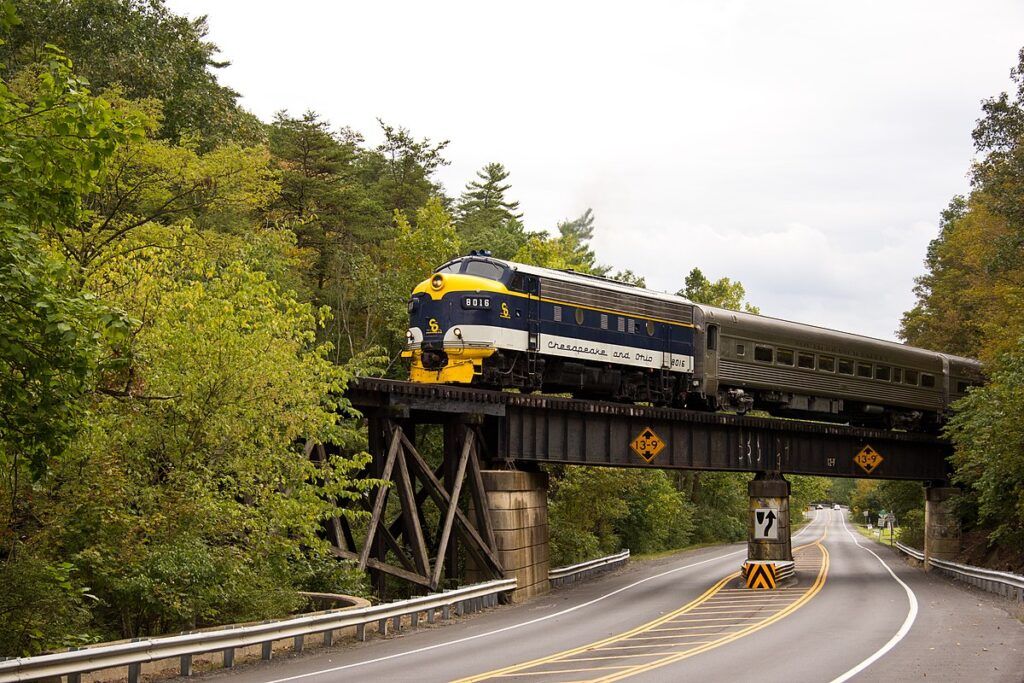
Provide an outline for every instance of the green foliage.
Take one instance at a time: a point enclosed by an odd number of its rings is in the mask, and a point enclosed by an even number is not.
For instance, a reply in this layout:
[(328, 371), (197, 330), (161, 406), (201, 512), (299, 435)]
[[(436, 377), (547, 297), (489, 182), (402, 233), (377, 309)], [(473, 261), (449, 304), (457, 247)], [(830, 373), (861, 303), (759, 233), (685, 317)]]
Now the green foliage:
[(566, 565), (614, 552), (625, 547), (636, 553), (646, 553), (681, 547), (687, 544), (694, 527), (694, 512), (682, 494), (675, 490), (666, 474), (661, 470), (633, 469), (620, 470), (611, 468), (574, 466), (566, 468), (553, 480), (549, 505), (552, 562), (554, 566)]
[(523, 214), (518, 212), (519, 202), (508, 199), (505, 193), (512, 187), (507, 181), (509, 173), (501, 163), (489, 163), (477, 173), (478, 180), (469, 181), (458, 203), (456, 210), (458, 233), (467, 250), (488, 250), (497, 258), (511, 259), (522, 248), (529, 236), (525, 231), (522, 221)]
[(26, 555), (0, 563), (0, 627), (0, 652), (33, 655), (52, 648), (78, 646), (93, 641), (86, 631), (90, 618), (89, 604), (96, 599), (73, 580), (74, 566), (67, 562), (51, 562)]
[(681, 487), (695, 508), (695, 527), (693, 541), (702, 543), (723, 541), (732, 542), (743, 540), (747, 537), (747, 526), (748, 506), (747, 483), (751, 478), (749, 474), (741, 473), (713, 472), (694, 472), (685, 472), (682, 478)]
[(752, 305), (744, 300), (745, 294), (745, 289), (740, 281), (733, 281), (726, 277), (721, 278), (712, 283), (702, 272), (699, 268), (693, 268), (685, 279), (684, 288), (678, 291), (677, 295), (688, 299), (693, 302), (735, 310), (740, 310), (756, 314), (760, 312), (758, 307)]
[(831, 478), (828, 491), (826, 495), (826, 500), (844, 505), (850, 505), (853, 494), (856, 488), (856, 480), (849, 478)]
[(790, 508), (793, 522), (799, 521), (803, 510), (814, 501), (829, 500), (829, 494), (831, 487), (831, 482), (828, 478), (822, 477), (795, 475), (790, 475), (786, 477), (791, 486), (790, 501)]
[[(596, 263), (596, 257), (589, 243), (593, 236), (594, 228), (594, 217), (591, 209), (587, 209), (583, 214), (575, 219), (558, 222), (558, 237), (552, 237), (542, 233), (530, 234), (523, 245), (515, 255), (514, 260), (545, 267), (597, 275), (605, 275), (611, 268)], [(623, 275), (627, 278), (640, 279), (627, 270)]]
[(205, 39), (207, 28), (205, 17), (193, 20), (172, 13), (162, 0), (19, 0), (17, 9), (21, 22), (7, 31), (7, 45), (0, 45), (0, 61), (7, 66), (0, 73), (5, 78), (25, 66), (45, 61), (49, 43), (58, 46), (74, 60), (77, 72), (99, 92), (118, 84), (126, 96), (134, 100), (157, 98), (164, 102), (164, 114), (160, 128), (160, 137), (175, 142), (197, 134), (207, 149), (232, 139), (253, 143), (262, 137), (262, 126), (254, 117), (236, 106), (238, 94), (217, 82), (214, 70), (228, 64), (216, 59), (217, 47)]
[(1013, 547), (1024, 546), (1024, 389), (1024, 337), (1013, 351), (1007, 353), (998, 359), (988, 385), (971, 390), (956, 406), (956, 413), (946, 429), (956, 447), (953, 461), (957, 469), (956, 480), (975, 494), (981, 521), (992, 530), (991, 540)]
[(904, 516), (915, 510), (923, 511), (924, 501), (924, 491), (920, 482), (914, 481), (886, 480), (874, 480), (858, 479), (849, 503), (855, 520), (862, 520), (864, 510), (870, 511), (872, 521), (880, 510), (895, 513), (898, 523), (902, 524)]
[(956, 414), (947, 430), (957, 447), (953, 460), (956, 480), (967, 488), (961, 510), (970, 518), (976, 513), (983, 528), (991, 530), (990, 540), (1017, 548), (1024, 542), (1024, 442), (1021, 435), (1021, 352), (1024, 333), (1024, 147), (1021, 143), (1024, 130), (1024, 50), (1020, 51), (1018, 66), (1010, 72), (1014, 90), (982, 102), (982, 114), (973, 133), (977, 156), (972, 175), (972, 189), (968, 197), (956, 197), (942, 215), (939, 234), (929, 246), (926, 261), (927, 272), (916, 281), (917, 304), (903, 316), (900, 335), (910, 343), (982, 359), (991, 384), (974, 390), (955, 406)]

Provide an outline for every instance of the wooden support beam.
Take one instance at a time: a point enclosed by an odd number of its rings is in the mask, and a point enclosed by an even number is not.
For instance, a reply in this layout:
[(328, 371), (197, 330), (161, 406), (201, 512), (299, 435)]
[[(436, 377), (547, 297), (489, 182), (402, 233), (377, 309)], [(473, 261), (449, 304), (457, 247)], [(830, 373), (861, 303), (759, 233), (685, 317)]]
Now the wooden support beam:
[[(371, 568), (406, 580), (419, 585), (429, 588), (429, 579), (425, 577), (378, 560), (374, 558), (367, 558), (367, 566)], [(337, 557), (344, 559), (357, 560), (361, 557), (354, 553), (335, 548), (330, 551)]]
[(426, 545), (416, 504), (414, 492), (409, 474), (405, 456), (401, 453), (397, 459), (397, 477), (398, 491), (402, 507), (402, 517), (404, 521), (405, 537), (411, 548), (417, 572), (425, 576), (430, 576), (430, 568)]
[(439, 544), (433, 572), (430, 583), (432, 590), (436, 590), (439, 584), (442, 571), (444, 559), (459, 503), (459, 498), (468, 460), (474, 448), (474, 431), (467, 431), (465, 440), (453, 483), (449, 504), (445, 514), (444, 522), (442, 526)]
[[(456, 531), (467, 543), (467, 549), (475, 555), (480, 562), (490, 568), (495, 577), (501, 577), (505, 574), (501, 563), (493, 551), (480, 536), (475, 528), (461, 511), (456, 504), (454, 508), (456, 517), (459, 524), (455, 526)], [(430, 484), (429, 489), (431, 495), (442, 509), (446, 509), (451, 503), (451, 499), (448, 493), (434, 475), (429, 466), (418, 453), (413, 445), (399, 432), (411, 461), (416, 467), (425, 484)]]
[(384, 481), (378, 489), (369, 527), (368, 535), (362, 551), (358, 558), (358, 568), (362, 570), (366, 569), (375, 534), (383, 512), (388, 490), (388, 485), (398, 452), (401, 446), (403, 434), (400, 428), (393, 427), (392, 438), (382, 473), (380, 478)]
[[(476, 512), (477, 526), (488, 546), (493, 552), (497, 552), (496, 538), (490, 516), (490, 512), (482, 477), (478, 454), (478, 450), (475, 446), (470, 456), (469, 465), (470, 491)], [(483, 440), (478, 438), (473, 445), (482, 444)]]

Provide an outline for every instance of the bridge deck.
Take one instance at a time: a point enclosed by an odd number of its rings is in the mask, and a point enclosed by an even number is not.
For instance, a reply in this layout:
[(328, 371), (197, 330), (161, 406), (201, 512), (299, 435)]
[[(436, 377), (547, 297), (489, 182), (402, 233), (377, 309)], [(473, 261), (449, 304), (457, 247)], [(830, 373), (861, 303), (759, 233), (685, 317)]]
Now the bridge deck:
[[(786, 473), (834, 476), (943, 481), (947, 479), (950, 444), (935, 435), (853, 427), (826, 423), (672, 409), (470, 388), (362, 378), (350, 387), (347, 396), (356, 408), (370, 415), (384, 415), (417, 423), (437, 423), (469, 416), (484, 424), (484, 433), (491, 435), (490, 458), (494, 460), (731, 471), (777, 470)], [(632, 448), (636, 439), (644, 435), (639, 450)]]

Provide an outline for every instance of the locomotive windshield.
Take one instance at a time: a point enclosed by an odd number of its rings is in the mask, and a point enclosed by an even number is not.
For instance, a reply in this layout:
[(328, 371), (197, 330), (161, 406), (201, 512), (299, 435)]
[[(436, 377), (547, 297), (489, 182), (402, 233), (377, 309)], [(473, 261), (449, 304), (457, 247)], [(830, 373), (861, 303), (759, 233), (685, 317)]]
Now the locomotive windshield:
[(448, 263), (436, 269), (435, 273), (461, 273), (498, 281), (502, 281), (508, 270), (505, 266), (486, 259), (463, 258)]

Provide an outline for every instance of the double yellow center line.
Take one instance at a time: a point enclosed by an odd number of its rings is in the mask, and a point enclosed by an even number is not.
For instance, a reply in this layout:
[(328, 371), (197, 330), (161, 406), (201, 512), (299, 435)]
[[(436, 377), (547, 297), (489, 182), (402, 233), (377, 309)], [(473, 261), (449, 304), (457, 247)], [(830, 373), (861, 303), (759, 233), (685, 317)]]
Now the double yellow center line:
[[(762, 629), (790, 615), (815, 597), (825, 585), (829, 564), (829, 555), (823, 544), (827, 531), (820, 539), (793, 550), (801, 565), (818, 564), (815, 580), (807, 589), (787, 588), (771, 591), (725, 588), (740, 575), (737, 571), (723, 578), (694, 600), (659, 618), (614, 636), (544, 657), (462, 679), (457, 683), (464, 683), (503, 678), (511, 679), (556, 677), (563, 681), (569, 674), (584, 674), (583, 680), (616, 681), (672, 664), (730, 643)], [(646, 660), (635, 664), (616, 663), (631, 660)], [(770, 614), (763, 616), (766, 609), (772, 609)]]

